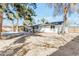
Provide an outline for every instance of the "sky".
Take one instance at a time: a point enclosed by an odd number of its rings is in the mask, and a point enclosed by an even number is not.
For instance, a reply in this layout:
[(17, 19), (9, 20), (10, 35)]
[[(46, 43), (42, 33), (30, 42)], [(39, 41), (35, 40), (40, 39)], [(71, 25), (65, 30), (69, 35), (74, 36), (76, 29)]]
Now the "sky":
[[(45, 18), (47, 20), (45, 21), (52, 22), (63, 21), (63, 15), (59, 15), (55, 17), (53, 15), (53, 11), (54, 13), (53, 8), (47, 7), (49, 6), (45, 3), (39, 3), (38, 2), (37, 7), (35, 10), (37, 16), (35, 17), (34, 18), (36, 24), (39, 24), (40, 23), (42, 18)], [(79, 23), (79, 15), (77, 13), (73, 13), (69, 18), (68, 16), (68, 20), (69, 24), (73, 25), (76, 24), (78, 25)], [(4, 25), (12, 25), (10, 20), (9, 22), (7, 19), (4, 19), (3, 24)], [(19, 20), (19, 25), (22, 25), (23, 21), (23, 19)], [(14, 21), (15, 23), (17, 22), (15, 21)]]

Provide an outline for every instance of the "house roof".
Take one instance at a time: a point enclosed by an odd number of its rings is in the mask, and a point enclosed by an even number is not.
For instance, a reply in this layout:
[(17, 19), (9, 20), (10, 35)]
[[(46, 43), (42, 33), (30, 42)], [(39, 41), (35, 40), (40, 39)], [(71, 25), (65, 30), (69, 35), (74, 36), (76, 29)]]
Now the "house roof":
[(48, 22), (44, 24), (40, 24), (32, 25), (27, 25), (31, 27), (34, 26), (43, 26), (54, 25), (60, 25), (65, 21), (60, 21), (58, 22), (54, 22), (48, 23)]
[(51, 24), (57, 25), (61, 25), (64, 21), (61, 21), (57, 22), (52, 22)]

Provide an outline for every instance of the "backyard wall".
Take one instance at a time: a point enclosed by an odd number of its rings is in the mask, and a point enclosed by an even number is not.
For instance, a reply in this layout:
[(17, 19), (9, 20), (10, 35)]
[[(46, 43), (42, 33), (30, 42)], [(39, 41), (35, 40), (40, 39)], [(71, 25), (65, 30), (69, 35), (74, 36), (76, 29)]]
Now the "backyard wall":
[(79, 28), (69, 28), (68, 31), (70, 33), (79, 33)]

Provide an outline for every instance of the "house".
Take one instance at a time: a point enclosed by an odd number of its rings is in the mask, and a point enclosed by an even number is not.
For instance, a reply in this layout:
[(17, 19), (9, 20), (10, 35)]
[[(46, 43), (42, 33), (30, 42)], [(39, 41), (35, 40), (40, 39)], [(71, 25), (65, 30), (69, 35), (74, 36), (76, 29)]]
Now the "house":
[(47, 23), (43, 25), (41, 25), (40, 32), (47, 32), (58, 33), (60, 30), (61, 32), (61, 27), (63, 23), (63, 21), (59, 21), (61, 22), (57, 22)]
[[(33, 30), (34, 28), (34, 32), (48, 32), (57, 33), (61, 31), (61, 27), (63, 23), (63, 21), (58, 21), (60, 22), (54, 22), (42, 24), (35, 25), (31, 26), (32, 28)], [(66, 29), (66, 31), (67, 31), (67, 30)]]
[[(26, 31), (31, 32), (44, 32), (57, 33), (61, 32), (62, 30), (63, 21), (58, 21), (60, 22), (54, 22), (42, 24), (30, 25), (26, 26), (25, 28), (25, 32), (28, 32)], [(79, 26), (68, 26), (66, 27), (65, 28), (65, 33), (79, 33)], [(2, 28), (2, 32), (12, 32), (12, 27), (10, 26), (3, 26)], [(19, 32), (24, 32), (24, 26), (19, 26), (18, 29), (19, 27)], [(15, 29), (16, 29), (16, 28), (15, 27)], [(15, 30), (15, 32), (16, 32), (16, 31)]]

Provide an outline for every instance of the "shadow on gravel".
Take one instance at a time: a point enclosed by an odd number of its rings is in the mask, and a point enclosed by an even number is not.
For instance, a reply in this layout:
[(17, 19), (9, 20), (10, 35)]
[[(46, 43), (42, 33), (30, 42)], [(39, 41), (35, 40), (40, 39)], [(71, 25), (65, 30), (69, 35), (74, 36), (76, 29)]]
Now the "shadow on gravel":
[(45, 36), (37, 34), (33, 34), (32, 36), (36, 36), (43, 37), (48, 37), (46, 36)]
[(14, 56), (16, 52), (17, 53), (23, 46), (24, 45), (17, 47), (7, 47), (6, 50), (2, 51), (0, 51), (0, 56)]
[(73, 40), (69, 42), (64, 46), (59, 47), (59, 49), (55, 52), (48, 56), (79, 56), (79, 36), (77, 36), (73, 39), (71, 39)]
[(25, 40), (25, 36), (23, 37), (22, 37), (18, 39), (14, 42), (12, 43), (15, 44), (24, 43), (26, 39)]

